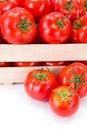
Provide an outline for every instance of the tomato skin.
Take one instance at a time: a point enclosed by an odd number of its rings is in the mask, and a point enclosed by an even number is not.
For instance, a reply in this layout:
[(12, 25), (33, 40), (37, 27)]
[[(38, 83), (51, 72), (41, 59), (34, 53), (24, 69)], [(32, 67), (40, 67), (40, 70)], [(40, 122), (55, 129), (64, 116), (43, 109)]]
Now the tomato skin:
[(24, 5), (24, 1), (26, 0), (16, 0), (18, 3), (19, 7), (23, 7)]
[(5, 0), (1, 1), (0, 2), (0, 8), (1, 14), (2, 14), (7, 11), (16, 7), (18, 7), (18, 4), (16, 0), (10, 0), (4, 1)]
[(77, 3), (79, 8), (79, 16), (82, 16), (86, 14), (87, 10), (84, 5), (86, 1), (86, 5), (87, 5), (87, 1), (85, 0), (76, 0)]
[(36, 66), (40, 66), (42, 64), (39, 62), (15, 62), (14, 61), (13, 66), (18, 67), (23, 67)]
[[(8, 42), (14, 44), (25, 44), (29, 43), (36, 37), (37, 31), (37, 26), (36, 26), (34, 18), (32, 14), (25, 9), (20, 7), (18, 7), (13, 9), (12, 9), (4, 13), (5, 14), (1, 16), (0, 22), (1, 32), (3, 36), (4, 39)], [(25, 24), (24, 26), (24, 22), (26, 22)], [(5, 24), (6, 23), (8, 24)]]
[(52, 62), (48, 61), (47, 62), (43, 62), (43, 65), (46, 66), (63, 66), (68, 65), (72, 62), (66, 61), (56, 61)]
[(8, 62), (0, 62), (0, 67), (10, 67), (12, 65)]
[[(71, 32), (71, 24), (68, 18), (64, 18), (66, 17), (61, 13), (57, 12), (54, 12), (50, 13), (42, 17), (39, 23), (39, 30), (41, 38), (47, 43), (52, 44), (58, 44), (66, 42), (70, 36)], [(62, 26), (60, 25), (62, 24)], [(60, 23), (61, 21), (61, 24)]]
[[(87, 67), (83, 64), (79, 62), (75, 62), (63, 68), (60, 72), (59, 76), (58, 77), (58, 81), (60, 85), (65, 85), (70, 86), (77, 91), (80, 97), (81, 98), (86, 96), (87, 94)], [(70, 82), (72, 81), (70, 80), (73, 80), (75, 77), (74, 73), (76, 73), (77, 76), (81, 76), (82, 74), (81, 80), (80, 77), (76, 77), (75, 81)], [(76, 82), (78, 82), (78, 88), (76, 88)]]
[[(87, 44), (87, 15), (83, 15), (85, 16), (80, 17), (73, 22), (72, 26), (71, 37), (71, 41), (74, 43), (82, 43), (80, 44), (84, 43)], [(76, 25), (77, 22), (79, 25)], [(79, 26), (79, 27), (78, 28), (78, 26)]]
[[(63, 91), (67, 90), (67, 86), (59, 86), (59, 87), (54, 89), (54, 92), (52, 92), (49, 99), (49, 103), (51, 107), (54, 112), (55, 113), (60, 116), (65, 117), (71, 116), (72, 115), (76, 113), (79, 107), (80, 103), (80, 99), (77, 93), (76, 92), (71, 95), (73, 96), (69, 96), (69, 98), (70, 102), (66, 100), (64, 102), (61, 97), (55, 94), (55, 92), (59, 92), (59, 94), (62, 90)], [(68, 91), (73, 92), (73, 90), (71, 89)]]
[(50, 12), (51, 11), (50, 0), (34, 0), (36, 1), (32, 0), (25, 0), (24, 7), (25, 8), (32, 13), (36, 20), (38, 22), (42, 16)]
[(35, 70), (34, 70), (29, 73), (26, 79), (24, 84), (25, 88), (27, 94), (34, 99), (41, 101), (47, 101), (49, 98), (50, 94), (52, 90), (53, 89), (58, 86), (58, 83), (55, 75), (51, 72), (47, 73), (49, 72), (47, 70), (43, 70), (42, 69), (42, 74), (47, 74), (48, 73), (47, 77), (45, 79), (41, 79), (39, 80), (35, 78), (34, 73), (36, 74), (40, 74), (40, 72), (41, 70), (39, 69)]
[(66, 4), (70, 2), (70, 0), (52, 0), (51, 2), (52, 8), (51, 6), (52, 10), (52, 11), (59, 12), (63, 13), (65, 16), (68, 15), (68, 19), (69, 18), (71, 22), (76, 18), (79, 17), (79, 9), (77, 4), (76, 1), (72, 0), (74, 1), (71, 1), (71, 6), (72, 6), (70, 10), (69, 11), (66, 7)]

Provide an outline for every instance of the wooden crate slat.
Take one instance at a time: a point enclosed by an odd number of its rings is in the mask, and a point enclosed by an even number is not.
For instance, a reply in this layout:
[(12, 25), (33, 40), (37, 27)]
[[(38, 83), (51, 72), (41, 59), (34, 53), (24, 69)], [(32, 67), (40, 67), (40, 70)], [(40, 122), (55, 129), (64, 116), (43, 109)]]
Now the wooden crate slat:
[[(2, 67), (4, 68), (0, 68), (0, 84), (4, 84), (19, 83), (24, 83), (26, 77), (29, 72), (35, 69), (42, 68), (40, 67), (13, 67), (15, 68), (11, 67)], [(54, 72), (57, 76), (60, 71), (62, 67), (63, 69), (63, 66), (55, 66), (53, 67), (49, 67), (50, 71)]]
[(3, 45), (0, 45), (0, 61), (10, 61), (8, 62), (15, 61), (65, 61), (82, 60), (87, 60), (87, 44), (60, 44), (56, 45), (52, 44), (52, 45), (48, 44), (44, 44), (40, 45), (40, 44), (35, 45), (37, 44), (25, 45), (13, 45), (9, 44), (5, 45), (1, 44)]

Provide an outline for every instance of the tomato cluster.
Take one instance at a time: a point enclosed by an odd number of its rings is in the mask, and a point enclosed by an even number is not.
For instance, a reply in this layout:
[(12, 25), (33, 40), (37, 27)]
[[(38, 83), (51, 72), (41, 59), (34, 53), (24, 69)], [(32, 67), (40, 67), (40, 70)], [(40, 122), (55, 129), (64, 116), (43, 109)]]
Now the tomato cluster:
[[(41, 0), (16, 0), (1, 0), (0, 3), (0, 16), (1, 14), (0, 21), (0, 29), (2, 37), (7, 43), (14, 44), (29, 44), (38, 43), (43, 44), (41, 43), (53, 44), (57, 44), (70, 42), (75, 43), (87, 43), (87, 36), (86, 38), (87, 30), (87, 13), (86, 15), (87, 9), (87, 0)], [(39, 34), (39, 38), (38, 36)]]
[(47, 69), (42, 68), (40, 69), (33, 70), (30, 72), (28, 74), (25, 81), (24, 85), (26, 93), (31, 97), (36, 100), (43, 101), (49, 101), (49, 103), (52, 109), (57, 115), (65, 117), (73, 115), (78, 109), (80, 105), (80, 98), (87, 96), (87, 66), (82, 63), (78, 62), (75, 62), (71, 64), (64, 67), (63, 68), (58, 75), (56, 75), (47, 68)]

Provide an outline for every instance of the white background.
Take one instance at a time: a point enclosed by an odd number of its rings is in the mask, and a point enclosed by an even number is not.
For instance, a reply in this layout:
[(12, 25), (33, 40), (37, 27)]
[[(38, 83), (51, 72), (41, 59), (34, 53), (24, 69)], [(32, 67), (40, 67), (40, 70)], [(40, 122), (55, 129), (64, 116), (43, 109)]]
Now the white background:
[(0, 85), (0, 130), (72, 130), (87, 129), (87, 97), (81, 100), (81, 104), (79, 109), (77, 113), (76, 114), (72, 116), (67, 118), (63, 118), (58, 116), (53, 113), (48, 103), (49, 102), (41, 102), (31, 99), (25, 92), (23, 83), (18, 85)]

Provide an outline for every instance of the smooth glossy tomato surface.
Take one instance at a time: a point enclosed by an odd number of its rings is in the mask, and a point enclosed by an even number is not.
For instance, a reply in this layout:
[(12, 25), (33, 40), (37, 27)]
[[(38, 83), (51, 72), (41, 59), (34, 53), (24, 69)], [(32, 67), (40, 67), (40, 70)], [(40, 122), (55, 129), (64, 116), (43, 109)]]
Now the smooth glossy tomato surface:
[(38, 70), (34, 70), (30, 72), (29, 73), (26, 78), (24, 85), (25, 89), (27, 94), (34, 99), (42, 101), (47, 101), (49, 98), (50, 94), (52, 90), (53, 89), (57, 87), (58, 85), (58, 83), (56, 77), (53, 73), (48, 70), (40, 69), (36, 69)]
[(11, 65), (11, 63), (9, 62), (0, 62), (0, 67), (10, 67)]
[(75, 0), (52, 0), (51, 3), (51, 5), (52, 11), (61, 12), (62, 13), (69, 18), (71, 22), (76, 18), (79, 17), (79, 9), (77, 4)]
[(60, 85), (65, 85), (70, 86), (75, 89), (78, 93), (80, 97), (83, 97), (87, 95), (87, 67), (83, 64), (79, 62), (75, 62), (63, 68), (60, 72), (59, 76), (58, 77), (58, 81)]
[(65, 17), (62, 13), (57, 12), (53, 12), (51, 13), (50, 13), (46, 15), (44, 15), (41, 19), (39, 23), (39, 30), (41, 38), (47, 43), (52, 44), (57, 44), (66, 42), (70, 36), (71, 32), (71, 24), (69, 19)]
[(72, 62), (66, 61), (57, 61), (51, 62), (53, 61), (46, 61), (48, 62), (43, 62), (43, 65), (46, 66), (65, 66), (70, 64)]
[(50, 96), (49, 101), (51, 107), (54, 112), (55, 113), (60, 116), (65, 117), (71, 116), (72, 115), (76, 113), (79, 107), (80, 103), (79, 95), (75, 92), (74, 92), (72, 88), (68, 88), (67, 86), (59, 86), (59, 87), (54, 89)]
[(8, 42), (14, 44), (24, 44), (29, 43), (36, 37), (37, 31), (37, 24), (36, 26), (35, 21), (33, 15), (25, 9), (20, 7), (18, 7), (13, 9), (12, 9), (8, 11), (1, 16), (0, 22), (1, 32), (4, 39)]
[(37, 21), (39, 21), (42, 16), (50, 12), (51, 11), (50, 0), (25, 0), (24, 7), (25, 8), (32, 13), (36, 20)]
[(84, 43), (87, 44), (87, 15), (83, 15), (85, 16), (80, 17), (73, 22), (72, 26), (71, 37), (71, 41), (74, 43), (82, 43), (80, 44)]
[(0, 0), (0, 8), (1, 14), (2, 14), (7, 11), (16, 7), (18, 7), (18, 2), (15, 0)]
[(36, 66), (40, 66), (42, 64), (39, 62), (13, 62), (13, 66), (18, 67), (23, 67)]

